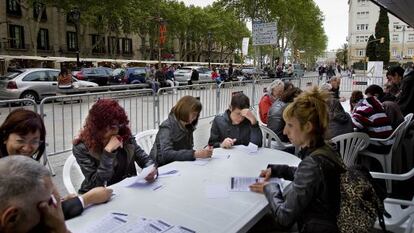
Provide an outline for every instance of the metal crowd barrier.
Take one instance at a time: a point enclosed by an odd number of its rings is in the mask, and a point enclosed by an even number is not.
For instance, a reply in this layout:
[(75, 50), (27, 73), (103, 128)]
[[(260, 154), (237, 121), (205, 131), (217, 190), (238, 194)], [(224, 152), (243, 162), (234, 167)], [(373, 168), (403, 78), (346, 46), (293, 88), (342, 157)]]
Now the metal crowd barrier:
[(232, 98), (233, 94), (238, 92), (242, 92), (247, 96), (250, 98), (250, 102), (253, 103), (255, 102), (254, 97), (255, 99), (255, 88), (254, 81), (250, 80), (246, 81), (226, 82), (220, 85), (218, 89), (217, 98), (218, 105), (216, 114), (217, 114), (221, 113), (228, 109)]
[[(245, 81), (225, 82), (220, 84), (212, 83), (197, 84), (188, 86), (169, 87), (160, 89), (155, 94), (152, 89), (141, 89), (66, 95), (50, 97), (44, 98), (38, 107), (34, 101), (27, 99), (8, 100), (0, 101), (0, 121), (3, 122), (7, 116), (9, 112), (16, 108), (23, 107), (40, 113), (44, 120), (46, 127), (47, 135), (46, 140), (47, 144), (45, 160), (47, 156), (69, 151), (72, 149), (72, 141), (78, 134), (81, 128), (90, 108), (98, 98), (106, 98), (117, 99), (125, 109), (129, 117), (131, 130), (133, 134), (149, 129), (157, 128), (160, 123), (166, 119), (171, 109), (182, 96), (189, 95), (198, 97), (203, 105), (203, 109), (201, 113), (201, 118), (209, 118), (221, 113), (228, 109), (232, 95), (237, 92), (242, 92), (249, 97), (253, 108), (257, 106), (265, 90), (274, 79), (261, 79), (253, 81)], [(371, 78), (363, 76), (355, 76), (353, 77), (343, 77), (340, 88), (340, 92), (350, 92), (354, 90), (364, 90), (369, 85), (374, 84), (383, 85), (383, 78)], [(320, 85), (327, 81), (324, 79), (320, 80), (318, 76), (313, 77), (291, 78), (284, 78), (296, 86), (305, 89), (310, 85)]]
[(204, 84), (199, 84), (184, 86), (160, 88), (157, 93), (157, 120), (156, 125), (161, 124), (167, 117), (170, 112), (171, 108), (176, 104), (181, 97), (188, 95), (193, 96), (199, 99), (202, 104), (203, 109), (201, 113), (200, 118), (207, 118), (216, 115), (217, 107), (217, 95), (218, 85), (215, 83), (202, 83)]
[(78, 134), (91, 107), (97, 100), (102, 98), (118, 100), (120, 104), (125, 110), (129, 118), (131, 131), (135, 134), (141, 131), (155, 128), (155, 95), (151, 89), (141, 89), (137, 90), (130, 90), (94, 93), (71, 95), (48, 97), (42, 100), (40, 104), (39, 111), (45, 122), (47, 135), (46, 138), (47, 145), (46, 150), (47, 155), (54, 155), (72, 150), (72, 141)]
[(10, 112), (18, 108), (23, 108), (37, 112), (37, 106), (36, 102), (30, 99), (13, 99), (9, 100), (1, 100), (0, 103), (0, 124), (4, 121)]
[(363, 92), (370, 85), (375, 84), (381, 86), (382, 88), (384, 83), (384, 79), (383, 77), (379, 77), (359, 76), (355, 76), (355, 75), (352, 77), (342, 77), (341, 82), (340, 91), (343, 92), (351, 92), (355, 90), (359, 90)]

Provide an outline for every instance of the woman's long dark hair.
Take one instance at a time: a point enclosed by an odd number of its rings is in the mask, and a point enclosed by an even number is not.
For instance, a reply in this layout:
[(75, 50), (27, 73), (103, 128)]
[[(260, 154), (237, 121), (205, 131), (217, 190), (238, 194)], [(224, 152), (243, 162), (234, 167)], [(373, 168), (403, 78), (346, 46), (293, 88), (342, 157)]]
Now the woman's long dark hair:
[(132, 135), (129, 126), (128, 128), (129, 121), (126, 113), (122, 106), (115, 100), (109, 99), (100, 99), (92, 106), (86, 119), (83, 127), (78, 137), (74, 140), (73, 144), (76, 145), (82, 142), (86, 145), (89, 150), (96, 153), (101, 153), (106, 145), (103, 144), (104, 138), (104, 134), (108, 127), (116, 123), (125, 125), (119, 129), (119, 134), (125, 142), (130, 139)]
[(14, 133), (23, 136), (29, 133), (34, 133), (39, 130), (41, 143), (38, 148), (38, 149), (32, 156), (32, 158), (39, 161), (45, 150), (45, 143), (46, 131), (44, 123), (40, 115), (30, 110), (20, 108), (14, 110), (10, 112), (6, 119), (0, 127), (0, 137), (1, 143), (0, 148), (2, 156), (7, 156), (9, 155), (7, 151), (6, 146), (3, 142), (7, 140), (10, 134)]

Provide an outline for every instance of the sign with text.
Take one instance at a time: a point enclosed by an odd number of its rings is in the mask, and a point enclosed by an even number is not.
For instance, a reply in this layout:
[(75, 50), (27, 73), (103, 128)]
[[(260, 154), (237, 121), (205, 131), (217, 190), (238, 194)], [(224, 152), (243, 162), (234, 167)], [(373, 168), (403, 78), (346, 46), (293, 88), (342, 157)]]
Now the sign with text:
[(259, 21), (253, 21), (252, 25), (253, 45), (276, 45), (277, 43), (277, 26), (276, 22), (263, 23)]

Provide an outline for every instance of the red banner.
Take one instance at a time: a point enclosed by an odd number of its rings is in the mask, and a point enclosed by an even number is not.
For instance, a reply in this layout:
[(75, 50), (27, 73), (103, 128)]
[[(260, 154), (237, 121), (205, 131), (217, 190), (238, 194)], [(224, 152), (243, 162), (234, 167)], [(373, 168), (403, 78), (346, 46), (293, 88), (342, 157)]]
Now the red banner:
[(159, 41), (160, 45), (161, 45), (165, 44), (166, 40), (166, 37), (167, 29), (165, 24), (160, 24), (159, 31), (160, 35), (159, 33)]

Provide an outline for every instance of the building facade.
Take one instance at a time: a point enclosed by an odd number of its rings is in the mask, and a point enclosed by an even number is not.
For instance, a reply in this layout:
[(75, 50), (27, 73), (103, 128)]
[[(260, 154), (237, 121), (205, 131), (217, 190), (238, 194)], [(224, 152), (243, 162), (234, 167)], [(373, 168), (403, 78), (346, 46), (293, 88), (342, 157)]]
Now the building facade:
[[(348, 0), (349, 8), (349, 13), (348, 36), (347, 38), (349, 47), (348, 50), (348, 60), (350, 65), (365, 60), (365, 52), (368, 40), (371, 34), (375, 36), (375, 26), (378, 20), (380, 8), (369, 0)], [(414, 32), (413, 28), (409, 26), (391, 14), (388, 14), (389, 18), (390, 46), (390, 62), (394, 62), (405, 63), (413, 61), (414, 51)]]
[[(107, 31), (104, 35), (100, 34), (93, 28), (83, 25), (77, 29), (72, 15), (67, 15), (62, 11), (54, 7), (47, 7), (41, 15), (40, 21), (37, 20), (40, 8), (35, 6), (20, 6), (16, 0), (0, 0), (0, 55), (22, 56), (63, 57), (75, 57), (79, 51), (81, 57), (94, 58), (120, 59), (149, 60), (149, 59), (158, 60), (158, 46), (150, 48), (149, 44), (141, 44), (142, 38), (135, 34), (130, 34), (114, 35)], [(178, 47), (179, 41), (174, 39), (171, 43), (173, 48), (168, 51), (162, 50), (161, 54), (162, 60), (178, 60), (182, 58)], [(208, 62), (208, 45), (203, 46), (201, 55), (188, 54), (182, 60), (186, 61), (203, 62)], [(233, 60), (233, 56), (227, 56), (225, 60), (219, 61), (218, 53), (213, 48), (210, 58), (212, 62), (229, 62)], [(185, 46), (195, 46), (189, 41), (185, 41)], [(147, 54), (152, 54), (150, 59)], [(143, 54), (144, 50), (146, 54), (144, 58)]]
[(318, 65), (329, 64), (335, 64), (336, 62), (336, 53), (339, 51), (337, 50), (329, 50), (331, 51), (326, 51), (321, 55), (317, 58), (316, 62)]

